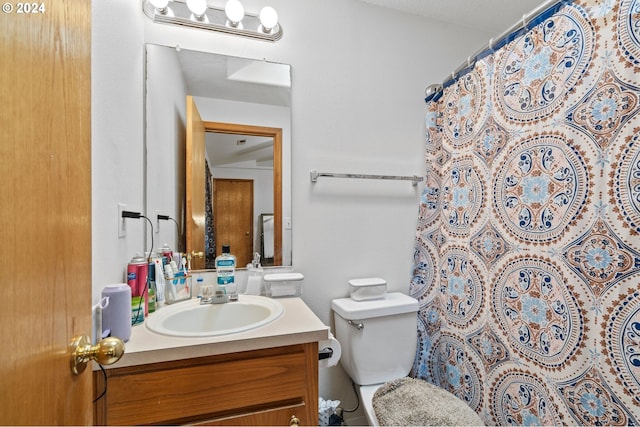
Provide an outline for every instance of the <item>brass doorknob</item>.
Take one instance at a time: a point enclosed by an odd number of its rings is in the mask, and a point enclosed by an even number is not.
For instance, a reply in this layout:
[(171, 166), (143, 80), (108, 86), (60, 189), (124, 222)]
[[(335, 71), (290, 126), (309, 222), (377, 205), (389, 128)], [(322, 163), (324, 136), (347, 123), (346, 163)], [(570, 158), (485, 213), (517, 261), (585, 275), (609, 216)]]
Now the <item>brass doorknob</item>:
[(89, 336), (75, 336), (70, 346), (71, 352), (71, 369), (74, 374), (78, 375), (84, 371), (88, 362), (94, 360), (102, 365), (110, 365), (115, 363), (121, 358), (125, 351), (125, 347), (124, 343), (120, 338), (114, 337), (110, 337), (103, 339), (94, 346), (91, 344)]
[(204, 256), (204, 252), (199, 251), (201, 252), (192, 251), (192, 252), (187, 255), (189, 255), (189, 259), (192, 258), (203, 258)]
[(300, 419), (294, 415), (292, 415), (290, 420), (290, 424), (289, 424), (291, 427), (296, 426), (296, 427), (300, 425)]

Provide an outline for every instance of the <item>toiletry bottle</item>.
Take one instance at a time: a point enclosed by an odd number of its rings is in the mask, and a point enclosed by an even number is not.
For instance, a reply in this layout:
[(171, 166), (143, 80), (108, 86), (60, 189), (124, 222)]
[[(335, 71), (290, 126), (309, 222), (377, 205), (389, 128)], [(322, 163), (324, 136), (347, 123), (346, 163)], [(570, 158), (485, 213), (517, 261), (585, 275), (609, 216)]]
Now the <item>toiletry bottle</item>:
[(198, 277), (196, 281), (196, 285), (193, 291), (196, 294), (197, 298), (202, 298), (202, 287), (204, 284), (204, 280), (202, 277)]
[(148, 313), (153, 313), (156, 309), (156, 295), (155, 264), (153, 260), (151, 260), (148, 265), (148, 287), (147, 291), (148, 295)]
[(127, 282), (131, 289), (132, 303), (132, 307), (135, 311), (136, 315), (132, 320), (133, 324), (144, 322), (144, 318), (148, 313), (148, 294), (147, 289), (148, 283), (148, 262), (142, 254), (136, 254), (127, 265)]
[(173, 259), (173, 252), (170, 247), (166, 242), (160, 249), (159, 251), (162, 257), (167, 257), (168, 261), (174, 260)]
[(236, 301), (238, 298), (237, 286), (235, 282), (235, 277), (236, 257), (230, 253), (230, 245), (222, 245), (222, 253), (215, 260), (215, 266), (217, 274), (217, 284), (224, 289), (230, 301)]
[(154, 260), (155, 268), (155, 277), (156, 309), (160, 308), (164, 305), (165, 299), (165, 285), (163, 266), (163, 261), (160, 257)]
[(247, 285), (245, 291), (246, 294), (259, 295), (264, 294), (262, 282), (263, 270), (260, 263), (260, 254), (256, 252), (253, 259), (251, 263), (247, 265)]

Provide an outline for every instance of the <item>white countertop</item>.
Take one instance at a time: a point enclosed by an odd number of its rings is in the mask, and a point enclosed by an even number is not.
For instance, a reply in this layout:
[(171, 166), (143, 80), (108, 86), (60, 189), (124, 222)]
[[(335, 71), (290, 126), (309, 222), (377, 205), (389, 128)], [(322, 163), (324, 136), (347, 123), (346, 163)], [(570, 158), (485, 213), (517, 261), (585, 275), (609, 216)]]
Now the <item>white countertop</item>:
[(300, 298), (281, 298), (277, 300), (283, 305), (284, 311), (283, 315), (265, 326), (239, 333), (208, 337), (187, 338), (167, 336), (155, 333), (148, 329), (144, 323), (132, 327), (132, 333), (130, 339), (125, 344), (125, 354), (118, 362), (105, 368), (116, 368), (229, 353), (254, 350), (312, 342), (316, 342), (328, 339), (328, 327), (324, 325)]

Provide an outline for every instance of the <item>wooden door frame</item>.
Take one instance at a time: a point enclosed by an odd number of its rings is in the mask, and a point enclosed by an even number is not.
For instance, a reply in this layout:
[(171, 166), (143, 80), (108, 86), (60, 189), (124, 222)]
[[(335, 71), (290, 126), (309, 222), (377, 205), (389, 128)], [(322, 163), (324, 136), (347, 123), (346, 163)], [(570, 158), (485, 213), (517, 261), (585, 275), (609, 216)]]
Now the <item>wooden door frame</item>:
[(202, 121), (206, 132), (214, 132), (219, 133), (268, 137), (273, 138), (273, 158), (274, 162), (273, 171), (273, 198), (274, 230), (274, 265), (282, 265), (282, 159), (282, 128), (278, 128), (229, 123)]

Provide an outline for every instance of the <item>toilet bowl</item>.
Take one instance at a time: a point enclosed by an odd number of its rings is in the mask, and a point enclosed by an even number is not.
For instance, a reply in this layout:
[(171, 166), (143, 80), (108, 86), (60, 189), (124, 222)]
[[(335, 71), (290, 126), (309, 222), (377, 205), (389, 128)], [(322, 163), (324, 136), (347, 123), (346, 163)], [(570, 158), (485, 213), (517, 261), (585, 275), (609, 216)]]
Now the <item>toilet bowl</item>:
[(359, 393), (361, 403), (369, 426), (378, 426), (380, 425), (375, 414), (373, 406), (373, 398), (375, 393), (383, 384), (376, 384), (374, 385), (361, 386), (357, 388)]
[[(387, 393), (391, 382), (397, 383), (408, 382), (415, 396), (402, 411), (415, 412), (415, 402), (421, 401), (426, 414), (440, 411), (442, 407), (466, 408), (467, 418), (460, 418), (465, 422), (456, 422), (456, 414), (444, 414), (442, 423), (469, 424), (469, 411), (475, 425), (482, 425), (481, 419), (463, 402), (452, 394), (420, 380), (402, 381), (409, 373), (414, 361), (417, 344), (417, 313), (419, 305), (417, 300), (401, 293), (388, 293), (382, 298), (364, 301), (348, 298), (334, 299), (331, 304), (334, 315), (335, 337), (341, 343), (342, 353), (340, 362), (346, 372), (358, 387), (359, 397), (369, 424), (373, 426), (379, 425), (380, 416), (374, 409), (374, 396), (378, 390)], [(437, 407), (430, 407), (428, 394), (436, 390), (442, 390), (441, 397)], [(430, 418), (423, 421), (414, 423), (424, 425), (429, 424)], [(425, 390), (420, 390), (422, 384), (427, 391), (427, 400), (424, 398)]]

